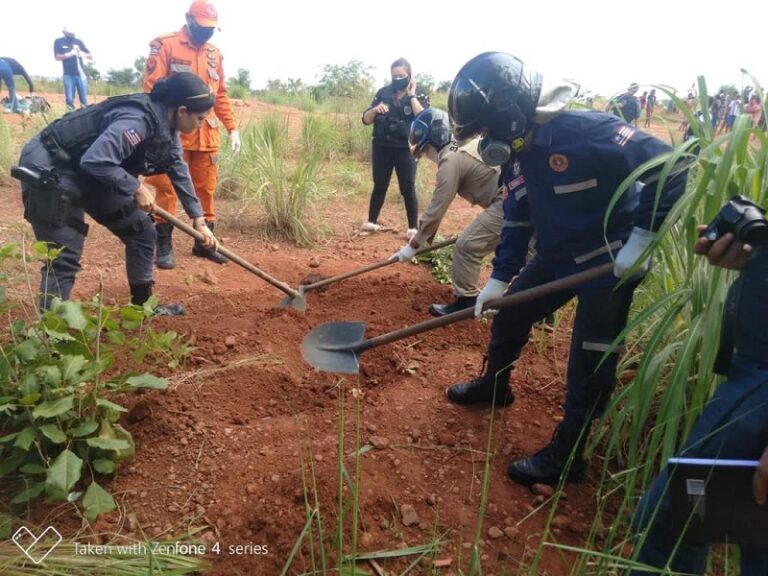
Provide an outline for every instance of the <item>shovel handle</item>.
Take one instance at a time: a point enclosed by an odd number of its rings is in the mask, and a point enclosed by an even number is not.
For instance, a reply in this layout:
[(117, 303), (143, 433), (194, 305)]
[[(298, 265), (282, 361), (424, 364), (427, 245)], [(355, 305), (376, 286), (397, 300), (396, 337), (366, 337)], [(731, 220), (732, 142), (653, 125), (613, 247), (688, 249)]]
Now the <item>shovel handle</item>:
[[(220, 254), (262, 279), (291, 297), (296, 298), (303, 299), (301, 295), (286, 284), (276, 279), (236, 254), (221, 246), (216, 249)], [(157, 215), (202, 243), (206, 240), (205, 236), (186, 223), (159, 207), (155, 206), (152, 213)]]
[[(398, 262), (398, 260), (390, 258), (386, 260), (370, 264), (349, 272), (338, 275), (333, 277), (327, 278), (311, 284), (301, 285), (301, 289), (303, 293), (320, 288), (327, 285), (378, 269), (385, 267)], [(416, 255), (422, 254), (442, 248), (454, 244), (457, 240), (457, 236), (449, 239), (427, 246), (417, 251)]]
[[(491, 300), (485, 303), (483, 310), (506, 308), (576, 287), (581, 284), (612, 274), (613, 270), (613, 263), (607, 263), (597, 267), (503, 297)], [(411, 336), (474, 317), (474, 308), (467, 308), (457, 312), (416, 324), (406, 328), (366, 340), (354, 348), (355, 352), (360, 352)]]

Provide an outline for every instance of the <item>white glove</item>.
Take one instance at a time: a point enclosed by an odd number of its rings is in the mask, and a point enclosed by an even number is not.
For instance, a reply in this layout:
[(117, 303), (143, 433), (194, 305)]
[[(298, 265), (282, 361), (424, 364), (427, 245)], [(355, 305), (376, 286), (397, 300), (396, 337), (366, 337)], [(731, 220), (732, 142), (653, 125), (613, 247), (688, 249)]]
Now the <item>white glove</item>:
[(238, 130), (233, 130), (229, 133), (231, 144), (231, 150), (234, 155), (236, 155), (240, 152), (241, 146), (241, 142)]
[[(634, 227), (625, 245), (619, 251), (615, 259), (613, 272), (616, 277), (620, 278), (626, 274), (626, 272), (637, 265), (641, 256), (646, 250), (651, 243), (654, 237), (654, 233), (637, 227)], [(650, 269), (650, 255), (640, 266), (637, 272), (638, 277), (643, 275)]]
[(482, 308), (486, 302), (503, 296), (509, 285), (509, 283), (496, 279), (490, 278), (478, 296), (476, 302), (474, 310), (475, 318), (478, 319), (482, 317), (483, 313)]
[(411, 261), (414, 257), (418, 249), (413, 248), (410, 244), (406, 244), (397, 252), (390, 259), (396, 259), (402, 263)]

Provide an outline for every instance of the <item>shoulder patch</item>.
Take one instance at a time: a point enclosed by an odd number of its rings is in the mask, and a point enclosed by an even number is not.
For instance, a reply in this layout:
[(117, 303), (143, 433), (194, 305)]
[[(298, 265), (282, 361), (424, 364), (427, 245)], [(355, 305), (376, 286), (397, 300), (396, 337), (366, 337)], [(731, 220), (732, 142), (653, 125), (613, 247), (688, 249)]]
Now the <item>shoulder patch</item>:
[(141, 143), (142, 139), (140, 135), (134, 128), (130, 128), (123, 132), (122, 136), (131, 149), (134, 149)]
[(622, 147), (633, 137), (637, 130), (630, 126), (626, 125), (619, 128), (616, 132), (612, 138), (612, 142)]

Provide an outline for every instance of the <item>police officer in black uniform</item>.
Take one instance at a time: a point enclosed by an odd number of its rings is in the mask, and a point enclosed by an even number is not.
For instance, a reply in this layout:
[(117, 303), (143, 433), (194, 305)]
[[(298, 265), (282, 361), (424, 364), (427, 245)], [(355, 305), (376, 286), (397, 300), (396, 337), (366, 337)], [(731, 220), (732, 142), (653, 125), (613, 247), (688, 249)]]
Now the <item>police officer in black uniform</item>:
[[(619, 198), (608, 214), (610, 202), (622, 182), (640, 165), (672, 150), (667, 144), (607, 113), (563, 110), (546, 119), (537, 115), (537, 103), (542, 92), (543, 78), (512, 55), (492, 51), (473, 58), (458, 73), (449, 92), (449, 107), (455, 135), (461, 140), (482, 133), (479, 150), (486, 163), (502, 166), (504, 221), (491, 277), (477, 299), (475, 313), (481, 315), (484, 302), (504, 295), (519, 292), (614, 260), (614, 275), (568, 291), (545, 296), (523, 306), (502, 309), (494, 319), (485, 372), (480, 378), (451, 386), (446, 393), (452, 403), (510, 405), (515, 398), (509, 385), (512, 367), (527, 342), (532, 325), (576, 297), (578, 301), (569, 355), (565, 415), (551, 442), (534, 455), (512, 462), (507, 471), (512, 480), (529, 486), (536, 483), (556, 484), (567, 469), (567, 481), (580, 481), (586, 469), (582, 454), (591, 421), (601, 415), (615, 385), (615, 370), (620, 349), (615, 342), (625, 327), (635, 287), (650, 266), (649, 252), (655, 232), (686, 187), (685, 167), (671, 173), (660, 189), (657, 181), (661, 166), (641, 177), (649, 185), (634, 184)], [(529, 241), (536, 234), (536, 255), (526, 263)]]
[(193, 219), (193, 227), (207, 237), (206, 245), (215, 249), (217, 241), (206, 225), (181, 149), (178, 134), (190, 132), (198, 128), (213, 107), (215, 98), (203, 81), (192, 73), (179, 73), (156, 84), (150, 94), (135, 94), (110, 98), (101, 103), (68, 114), (52, 123), (25, 145), (21, 154), (22, 191), (26, 218), (32, 225), (36, 238), (61, 248), (60, 256), (42, 267), (40, 306), (47, 309), (53, 296), (68, 300), (78, 269), (88, 226), (84, 221), (84, 212), (107, 228), (125, 244), (126, 269), (133, 304), (143, 304), (152, 293), (152, 277), (156, 232), (149, 214), (154, 206), (152, 192), (137, 178), (142, 175), (165, 173), (169, 175), (188, 216)]
[(402, 57), (391, 64), (392, 83), (379, 90), (375, 96), (370, 107), (362, 114), (362, 122), (367, 125), (373, 124), (372, 167), (374, 186), (370, 200), (368, 221), (361, 226), (362, 231), (377, 231), (381, 226), (376, 223), (383, 206), (393, 169), (397, 173), (398, 182), (405, 206), (408, 223), (408, 239), (417, 233), (418, 215), (418, 201), (415, 189), (416, 163), (410, 152), (408, 141), (411, 123), (415, 117), (424, 109), (424, 105), (416, 94), (416, 84), (413, 78), (410, 63)]

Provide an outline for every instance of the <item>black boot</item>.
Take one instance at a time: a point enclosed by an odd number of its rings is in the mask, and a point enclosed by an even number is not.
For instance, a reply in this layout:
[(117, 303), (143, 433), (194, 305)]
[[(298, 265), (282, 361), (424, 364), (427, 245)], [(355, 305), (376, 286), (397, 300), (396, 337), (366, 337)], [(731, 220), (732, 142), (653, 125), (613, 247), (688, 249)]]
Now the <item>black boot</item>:
[(152, 283), (148, 283), (146, 284), (130, 284), (131, 304), (142, 306), (149, 298), (152, 294)]
[[(131, 299), (131, 303), (135, 305), (141, 306), (145, 304), (152, 294), (152, 283), (146, 284), (130, 284)], [(165, 316), (175, 316), (185, 314), (185, 308), (180, 304), (157, 305), (154, 310), (154, 315)]]
[(175, 266), (175, 259), (173, 251), (172, 239), (173, 225), (169, 223), (164, 223), (160, 224), (156, 224), (157, 237), (156, 248), (156, 264), (158, 268), (165, 269), (173, 269)]
[(449, 387), (446, 391), (447, 398), (453, 403), (465, 405), (478, 404), (493, 404), (497, 407), (501, 408), (511, 405), (514, 401), (514, 394), (509, 385), (510, 376), (513, 360), (505, 361), (500, 360), (496, 361), (491, 353), (488, 358), (484, 373), (479, 377), (465, 383), (456, 384)]
[[(228, 260), (215, 250), (203, 246), (199, 241), (195, 240), (192, 251), (192, 254), (196, 256), (206, 258), (218, 264), (225, 264)], [(214, 227), (214, 222), (205, 221), (208, 227), (213, 233)]]
[(583, 457), (583, 452), (588, 437), (589, 427), (585, 429), (583, 420), (570, 420), (566, 418), (556, 429), (549, 444), (534, 455), (514, 462), (507, 469), (508, 476), (517, 483), (528, 486), (539, 483), (557, 486), (564, 473), (566, 482), (580, 482), (584, 477), (586, 469), (586, 464)]
[(475, 306), (477, 296), (465, 297), (460, 296), (455, 298), (453, 302), (449, 304), (432, 304), (429, 308), (429, 313), (434, 316), (439, 317), (468, 308)]

